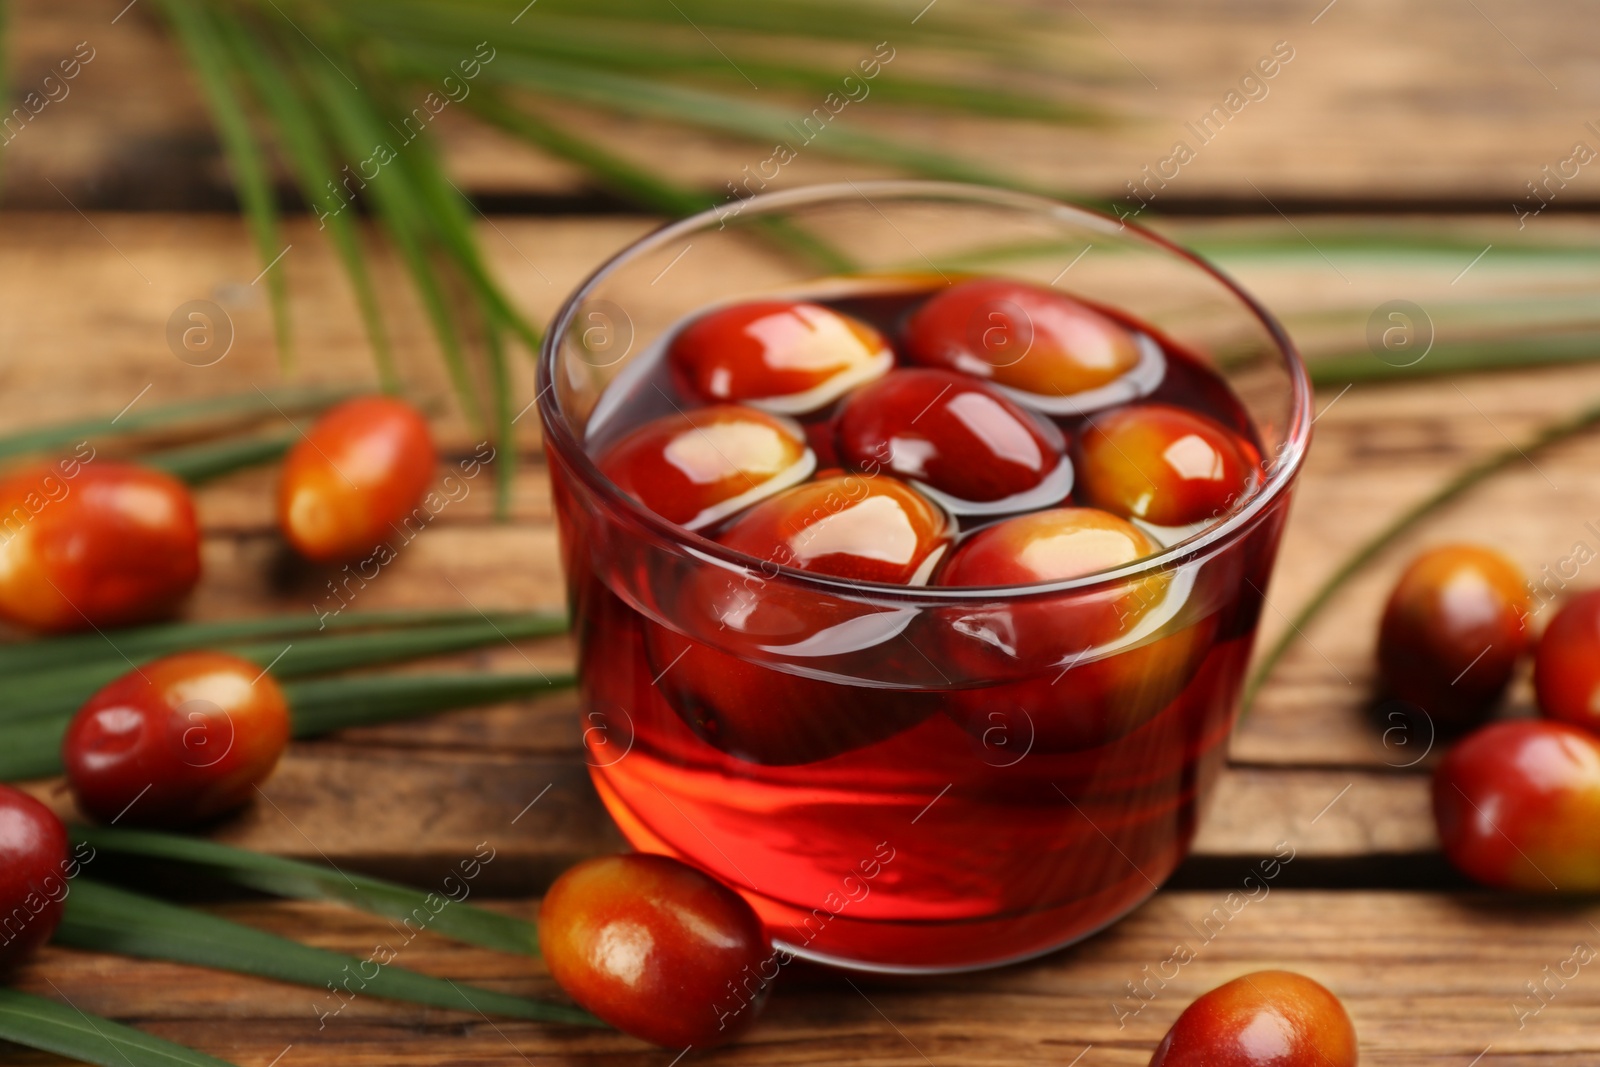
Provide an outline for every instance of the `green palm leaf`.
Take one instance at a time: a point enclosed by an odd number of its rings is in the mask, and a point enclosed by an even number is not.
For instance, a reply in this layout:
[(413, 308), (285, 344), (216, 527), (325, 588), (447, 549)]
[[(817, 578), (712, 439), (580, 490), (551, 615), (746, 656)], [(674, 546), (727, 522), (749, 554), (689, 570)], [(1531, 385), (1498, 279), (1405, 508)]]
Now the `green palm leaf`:
[[(401, 256), (424, 305), (445, 360), (455, 392), (469, 420), (482, 425), (481, 407), (463, 348), (460, 325), (431, 254), (428, 223), (418, 198), (405, 180), (404, 172), (377, 172), (385, 180), (367, 183), (374, 209)], [(366, 101), (338, 72), (305, 60), (303, 48), (295, 47), (343, 156), (353, 161), (370, 160), (376, 145), (387, 144), (391, 136), (381, 121), (373, 116)]]
[[(454, 622), (350, 634), (320, 634), (237, 643), (224, 641), (203, 646), (232, 653), (271, 669), (277, 679), (291, 679), (457, 652), (520, 639), (549, 636), (566, 631), (563, 615), (534, 614), (493, 619), (474, 616)], [(0, 706), (0, 722), (14, 722), (30, 718), (70, 716), (97, 689), (153, 657), (127, 655), (127, 650), (106, 646), (111, 655), (67, 665), (32, 670), (24, 668), (9, 676), (4, 699)]]
[(100, 1067), (235, 1067), (231, 1063), (79, 1010), (75, 1007), (6, 988), (0, 988), (0, 1039)]
[(309, 193), (352, 284), (385, 389), (394, 393), (399, 385), (380, 306), (367, 269), (356, 223), (344, 212), (345, 204), (325, 184), (338, 172), (316, 116), (280, 63), (254, 45), (249, 29), (223, 8), (216, 12), (216, 24), (232, 58), (248, 78), (274, 121), (274, 127), (303, 191)]
[(281, 637), (361, 630), (393, 630), (423, 626), (475, 625), (488, 621), (504, 624), (521, 618), (555, 633), (565, 629), (564, 615), (503, 613), (485, 616), (474, 611), (423, 611), (359, 612), (319, 615), (309, 611), (247, 619), (153, 624), (116, 631), (114, 645), (101, 634), (82, 634), (0, 644), (0, 675), (11, 678), (61, 667), (90, 667), (102, 662), (124, 664), (184, 650), (231, 646)]
[[(774, 0), (754, 6), (729, 0), (686, 0), (668, 5), (642, 0), (544, 0), (535, 12), (509, 0), (371, 2), (367, 0), (162, 0), (162, 8), (194, 67), (228, 157), (256, 247), (266, 265), (283, 250), (266, 142), (274, 144), (302, 197), (322, 221), (352, 287), (386, 388), (396, 387), (384, 320), (354, 217), (356, 206), (330, 187), (385, 144), (397, 153), (358, 193), (399, 256), (419, 295), (463, 410), (475, 423), (488, 411), (502, 443), (508, 440), (509, 383), (501, 341), (507, 331), (532, 352), (538, 332), (492, 274), (478, 249), (468, 200), (445, 178), (430, 129), (407, 129), (410, 106), (484, 40), (501, 51), (462, 100), (479, 115), (544, 151), (576, 163), (602, 183), (650, 209), (681, 215), (707, 206), (710, 196), (683, 190), (542, 118), (521, 101), (574, 103), (607, 112), (683, 124), (770, 145), (805, 108), (768, 105), (741, 98), (751, 78), (800, 100), (824, 100), (857, 65), (835, 59), (842, 44), (884, 41), (967, 58), (968, 69), (935, 78), (899, 71), (870, 81), (870, 94), (882, 104), (1052, 122), (1098, 122), (1104, 118), (1091, 108), (995, 83), (990, 68), (1026, 69), (1045, 52), (1033, 45), (1038, 20), (926, 10), (914, 4), (857, 5), (831, 0)], [(943, 178), (1009, 184), (1005, 176), (944, 153), (832, 123), (817, 150)], [(803, 233), (773, 232), (784, 244), (826, 267), (844, 267), (844, 259)], [(283, 270), (270, 271), (275, 323), (287, 351), (288, 314)], [(503, 96), (485, 102), (497, 85)]]
[(287, 251), (278, 222), (278, 209), (268, 170), (232, 70), (225, 61), (227, 49), (208, 8), (183, 0), (160, 0), (193, 65), (235, 173), (235, 182), (258, 253), (265, 267), (280, 352), (286, 363), (292, 356), (286, 270), (274, 266)]
[[(571, 1007), (519, 997), (406, 970), (392, 961), (417, 934), (430, 926), (433, 916), (425, 906), (422, 916), (412, 916), (417, 929), (402, 933), (366, 959), (315, 948), (205, 912), (171, 904), (81, 877), (75, 880), (54, 939), (57, 943), (88, 950), (185, 963), (274, 979), (322, 990), (341, 988), (354, 995), (368, 995), (459, 1011), (581, 1026), (602, 1025), (587, 1013)], [(326, 993), (330, 1014), (336, 1014), (344, 1002), (336, 993)]]
[[(345, 677), (287, 683), (284, 688), (290, 706), (293, 735), (298, 738), (314, 737), (348, 727), (397, 721), (445, 711), (526, 698), (569, 687), (576, 681), (570, 673), (530, 674), (441, 674)], [(0, 782), (35, 779), (62, 772), (60, 745), (73, 713), (69, 709), (0, 722)]]
[(297, 431), (289, 431), (280, 434), (239, 439), (157, 451), (139, 456), (142, 465), (162, 470), (194, 486), (242, 469), (274, 462), (283, 457), (300, 437)]
[(0, 458), (47, 452), (85, 440), (98, 441), (158, 431), (189, 431), (210, 427), (323, 410), (360, 392), (350, 387), (292, 387), (274, 390), (259, 390), (196, 401), (186, 401), (54, 424), (0, 436)]
[[(331, 901), (391, 919), (404, 920), (420, 908), (431, 908), (427, 893), (414, 888), (322, 866), (227, 846), (199, 837), (114, 828), (73, 827), (74, 840), (108, 852), (187, 864), (239, 885), (291, 899)], [(538, 955), (537, 927), (531, 922), (454, 900), (432, 916), (429, 931), (466, 943), (513, 954)]]

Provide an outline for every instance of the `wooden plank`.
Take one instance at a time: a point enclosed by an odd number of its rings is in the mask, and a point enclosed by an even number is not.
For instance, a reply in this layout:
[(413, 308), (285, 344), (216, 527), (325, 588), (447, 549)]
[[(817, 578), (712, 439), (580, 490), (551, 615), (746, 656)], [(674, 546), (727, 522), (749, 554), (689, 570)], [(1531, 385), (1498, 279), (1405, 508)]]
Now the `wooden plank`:
[[(1116, 926), (1079, 946), (997, 972), (924, 979), (844, 979), (795, 964), (784, 977), (763, 1019), (741, 1044), (697, 1057), (712, 1064), (898, 1063), (1033, 1064), (1143, 1065), (1165, 1029), (1192, 997), (1239, 974), (1270, 967), (1291, 967), (1323, 982), (1341, 997), (1357, 1027), (1364, 1062), (1436, 1067), (1471, 1063), (1576, 1067), (1600, 1056), (1600, 989), (1572, 964), (1574, 945), (1595, 945), (1595, 905), (1550, 905), (1484, 895), (1315, 892), (1252, 882), (1246, 899), (1243, 869), (1237, 889), (1160, 895)], [(617, 1035), (503, 1021), (358, 997), (319, 1030), (315, 991), (191, 968), (51, 948), (18, 976), (21, 988), (124, 1020), (252, 1067), (265, 1067), (281, 1054), (286, 1064), (495, 1062), (658, 1064), (672, 1056)], [(230, 917), (362, 957), (389, 943), (403, 966), (526, 995), (549, 995), (552, 987), (539, 962), (448, 944), (425, 932), (401, 947), (389, 924), (320, 905), (250, 904), (223, 909)], [(15, 1052), (8, 1063), (59, 1062)], [(1178, 945), (1189, 948), (1191, 961), (1172, 963)], [(499, 905), (526, 915), (531, 901)], [(1525, 983), (1547, 983), (1536, 1000)]]
[[(1600, 102), (1582, 35), (1569, 32), (1589, 13), (1578, 0), (1519, 7), (1497, 0), (1474, 7), (1413, 0), (1344, 0), (1325, 12), (1214, 0), (1088, 0), (1045, 21), (1036, 10), (1016, 4), (1047, 77), (1002, 73), (1002, 78), (1101, 106), (1124, 119), (1106, 130), (1063, 130), (988, 119), (911, 116), (866, 99), (838, 121), (952, 151), (966, 159), (1085, 196), (1123, 197), (1184, 140), (1196, 158), (1151, 186), (1166, 204), (1222, 197), (1264, 215), (1272, 211), (1247, 181), (1273, 200), (1361, 198), (1418, 202), (1439, 197), (1467, 198), (1506, 211), (1582, 140), (1600, 146), (1586, 126)], [(63, 196), (82, 206), (186, 207), (225, 199), (225, 173), (195, 89), (155, 10), (141, 5), (117, 19), (119, 0), (27, 0), (17, 5), (13, 68), (17, 96), (36, 88), (82, 40), (96, 51), (65, 99), (45, 106), (6, 149), (8, 204), (59, 210)], [(581, 116), (575, 127), (684, 182), (719, 191), (771, 152), (658, 124)], [(583, 187), (575, 170), (462, 120), (451, 109), (436, 122), (463, 187), (490, 194), (569, 196)], [(1245, 87), (1256, 96), (1206, 142), (1191, 131), (1281, 41), (1294, 57), (1273, 79)], [(883, 172), (836, 161), (808, 147), (781, 172), (779, 187)], [(949, 62), (902, 44), (885, 76), (938, 76)], [(1558, 191), (1558, 201), (1594, 203), (1593, 181), (1580, 176)], [(766, 89), (758, 95), (804, 116), (819, 102)], [(840, 50), (840, 77), (874, 44)], [(736, 84), (736, 100), (754, 92)]]
[[(11, 215), (0, 260), (6, 321), (0, 324), (0, 347), (19, 356), (0, 363), (0, 385), (7, 399), (1, 425), (11, 429), (103, 412), (109, 417), (131, 403), (156, 404), (271, 386), (289, 379), (310, 383), (376, 383), (370, 351), (345, 278), (314, 223), (302, 220), (285, 231), (290, 250), (275, 269), (287, 270), (293, 286), (297, 353), (290, 369), (279, 364), (264, 289), (252, 283), (262, 272), (235, 218), (201, 215), (100, 215), (91, 223), (71, 212)], [(605, 255), (651, 228), (648, 219), (568, 220), (484, 227), (486, 255), (531, 320), (545, 322), (571, 288)], [(440, 411), (436, 429), (446, 446), (467, 453), (484, 437), (455, 408), (440, 358), (404, 275), (389, 257), (378, 255), (374, 283), (385, 294), (395, 358), (414, 398)], [(201, 368), (179, 360), (167, 343), (167, 324), (180, 306), (196, 298), (213, 301), (227, 313), (234, 327), (233, 347), (221, 361)], [(533, 398), (531, 360), (517, 357), (512, 364), (514, 387), (523, 404)], [(530, 414), (517, 422), (520, 445), (532, 448), (538, 441), (537, 418)]]
[[(488, 730), (479, 751), (444, 748), (424, 731), (391, 748), (358, 733), (342, 741), (295, 745), (257, 800), (212, 830), (214, 838), (240, 847), (319, 862), (426, 886), (486, 841), (500, 856), (485, 877), (485, 893), (536, 893), (573, 862), (625, 847), (598, 799), (579, 754), (529, 751), (549, 715), (525, 716), (523, 748), (498, 752)], [(1237, 768), (1224, 772), (1194, 848), (1197, 869), (1179, 877), (1186, 883), (1213, 884), (1225, 862), (1248, 865), (1286, 843), (1344, 881), (1370, 882), (1382, 865), (1396, 881), (1414, 881), (1439, 869), (1425, 779), (1414, 776)], [(59, 782), (37, 783), (32, 791), (70, 820), (77, 814)], [(575, 733), (576, 716), (566, 707), (550, 733)]]
[[(1429, 739), (1390, 731), (1394, 724), (1367, 712), (1371, 635), (1385, 588), (1414, 545), (1466, 536), (1501, 544), (1532, 572), (1566, 554), (1588, 518), (1600, 517), (1599, 442), (1591, 436), (1509, 474), (1450, 511), (1355, 584), (1289, 657), (1235, 740), (1236, 770), (1225, 778), (1195, 852), (1203, 860), (1264, 854), (1277, 840), (1303, 837), (1308, 854), (1356, 870), (1375, 855), (1418, 867), (1435, 862), (1421, 761)], [(253, 263), (235, 220), (165, 216), (99, 216), (95, 223), (115, 248), (76, 215), (18, 217), (0, 254), (0, 347), (19, 356), (0, 367), (8, 426), (116, 410), (150, 384), (144, 403), (234, 391), (281, 380), (263, 306), (240, 303), (236, 351), (213, 369), (182, 365), (165, 347), (161, 331), (172, 305), (194, 293), (248, 292)], [(532, 889), (573, 856), (615, 846), (576, 759), (576, 717), (567, 697), (355, 732), (346, 740), (298, 746), (275, 782), (299, 827), (331, 855), (365, 868), (413, 876), (473, 845), (465, 826), (498, 826), (529, 789), (563, 775), (572, 788), (561, 810), (571, 829), (515, 846), (516, 889)], [(1269, 636), (1352, 546), (1450, 473), (1599, 391), (1600, 368), (1570, 369), (1326, 392), (1312, 452), (1264, 624)], [(487, 484), (450, 508), (362, 593), (351, 609), (560, 607), (562, 600), (537, 433), (529, 433), (510, 526), (489, 523)], [(1240, 260), (1235, 273), (1290, 316), (1384, 301), (1398, 291), (1431, 307), (1537, 289), (1550, 295), (1593, 287), (1593, 268), (1561, 267), (1535, 273), (1520, 259), (1489, 254), (1456, 286), (1462, 266), (1439, 257), (1377, 260)], [(287, 558), (270, 530), (270, 471), (240, 474), (202, 491), (208, 576), (190, 607), (194, 617), (319, 610), (334, 574)], [(513, 286), (540, 315), (606, 250), (640, 232), (638, 220), (504, 220), (488, 246)], [(294, 230), (296, 302), (306, 376), (333, 380), (369, 374), (354, 315), (314, 232)], [(453, 657), (444, 664), (469, 669), (555, 669), (571, 661), (566, 643), (548, 640)], [(450, 448), (469, 449), (472, 430), (450, 411), (427, 343), (402, 331), (402, 350), (422, 387), (444, 410), (438, 424)], [(248, 845), (310, 856), (305, 840), (256, 811), (227, 832)], [(458, 823), (423, 824), (413, 815), (447, 795), (477, 806)], [(1595, 227), (1551, 219), (1550, 238), (1587, 239)], [(1461, 231), (1499, 242), (1508, 226), (1465, 219)], [(1320, 345), (1361, 344), (1358, 322), (1317, 338)], [(1186, 238), (1214, 237), (1238, 227), (1190, 224), (1175, 230)], [(537, 250), (541, 279), (515, 249)], [(1352, 781), (1357, 785), (1313, 825), (1324, 806)], [(1526, 687), (1520, 685), (1512, 706), (1526, 707)]]

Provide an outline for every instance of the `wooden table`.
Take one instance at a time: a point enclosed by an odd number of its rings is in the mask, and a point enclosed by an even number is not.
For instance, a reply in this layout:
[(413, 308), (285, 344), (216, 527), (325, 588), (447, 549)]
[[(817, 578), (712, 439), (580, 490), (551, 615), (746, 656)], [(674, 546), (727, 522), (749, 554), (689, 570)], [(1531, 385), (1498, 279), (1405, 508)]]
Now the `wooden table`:
[[(703, 1057), (719, 1064), (1139, 1064), (1192, 996), (1251, 968), (1290, 966), (1337, 989), (1355, 1018), (1368, 1064), (1590, 1065), (1600, 1058), (1600, 980), (1586, 972), (1536, 1001), (1527, 987), (1599, 935), (1600, 908), (1474, 892), (1439, 857), (1428, 811), (1426, 740), (1389, 732), (1367, 715), (1374, 627), (1384, 591), (1410, 552), (1425, 544), (1468, 538), (1502, 546), (1534, 574), (1566, 556), (1600, 516), (1600, 434), (1521, 464), (1433, 520), (1354, 582), (1284, 662), (1239, 734), (1193, 856), (1164, 891), (1116, 927), (1071, 950), (994, 973), (912, 981), (854, 980), (804, 970), (787, 979), (760, 1025), (740, 1047)], [(1585, 4), (1564, 0), (1524, 8), (1501, 1), (1338, 0), (1333, 4), (1082, 0), (1077, 51), (1107, 76), (1084, 92), (1137, 120), (1116, 130), (1057, 133), (954, 121), (906, 129), (1089, 195), (1113, 196), (1278, 41), (1291, 41), (1296, 59), (1154, 206), (1156, 226), (1184, 241), (1292, 227), (1323, 255), (1231, 257), (1227, 265), (1315, 349), (1360, 348), (1364, 320), (1319, 315), (1403, 298), (1441, 310), (1512, 295), (1593, 294), (1600, 259), (1582, 256), (1537, 269), (1516, 254), (1521, 241), (1595, 243), (1596, 178), (1585, 173), (1522, 230), (1510, 206), (1579, 139), (1599, 145), (1600, 87)], [(14, 79), (25, 86), (82, 39), (97, 51), (72, 91), (4, 150), (9, 212), (0, 231), (0, 422), (9, 428), (281, 382), (256, 261), (227, 201), (202, 109), (145, 4), (112, 23), (122, 0), (27, 0), (15, 12)], [(560, 868), (620, 844), (586, 779), (572, 697), (560, 696), (296, 743), (259, 803), (217, 831), (223, 841), (429, 885), (486, 839), (498, 850), (478, 892), (520, 915)], [(326, 1063), (669, 1063), (672, 1055), (617, 1037), (360, 999), (319, 1031), (310, 990), (201, 970), (51, 948), (21, 975), (20, 985), (253, 1067)], [(1328, 389), (1263, 628), (1269, 640), (1342, 555), (1452, 473), (1600, 393), (1600, 366)], [(481, 242), (511, 292), (540, 320), (598, 259), (655, 224), (589, 196), (573, 173), (473, 128), (446, 126), (456, 177), (495, 211)], [(492, 522), (486, 490), (451, 510), (363, 593), (362, 608), (559, 606), (561, 598), (545, 471), (533, 418), (522, 420), (513, 522)], [(280, 562), (264, 471), (240, 474), (201, 491), (207, 575), (190, 611), (197, 618), (311, 609), (323, 579)], [(289, 226), (300, 381), (370, 380), (365, 344), (341, 275), (312, 223)], [(323, 946), (364, 954), (388, 929), (382, 921), (320, 905), (226, 903), (225, 914)], [(553, 990), (540, 965), (423, 936), (402, 961), (411, 968), (535, 996)], [(473, 435), (454, 415), (422, 322), (392, 262), (378, 272), (398, 316), (399, 360), (420, 393), (444, 404), (438, 428), (451, 451), (469, 452)], [(1249, 904), (1143, 1005), (1129, 994), (1284, 841), (1296, 856), (1266, 897)], [(744, 150), (702, 137), (615, 124), (620, 144), (710, 188), (737, 172)], [(162, 339), (170, 311), (195, 297), (221, 303), (238, 329), (232, 353), (213, 368), (178, 363)], [(1341, 248), (1342, 231), (1399, 225), (1398, 212), (1438, 213), (1465, 250), (1374, 259)], [(485, 669), (568, 663), (563, 640), (486, 650), (448, 662)], [(807, 156), (786, 183), (872, 172)], [(68, 811), (59, 782), (39, 782), (35, 792)], [(1519, 679), (1510, 710), (1529, 710), (1527, 683)], [(520, 403), (533, 396), (525, 364), (515, 382)], [(7, 1063), (49, 1059), (6, 1049)]]

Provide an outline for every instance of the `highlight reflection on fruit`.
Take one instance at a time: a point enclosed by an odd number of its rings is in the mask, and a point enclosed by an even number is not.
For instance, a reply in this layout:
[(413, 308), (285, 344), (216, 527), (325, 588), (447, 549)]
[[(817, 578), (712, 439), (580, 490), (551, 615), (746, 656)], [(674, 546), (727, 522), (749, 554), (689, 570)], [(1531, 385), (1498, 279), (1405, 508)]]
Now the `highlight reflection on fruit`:
[(549, 889), (539, 910), (540, 949), (553, 978), (583, 1007), (626, 1033), (669, 1049), (706, 1048), (726, 1042), (748, 1028), (761, 1011), (779, 962), (754, 911), (737, 893), (702, 872), (664, 855), (630, 854), (591, 859), (566, 871)]
[(70, 722), (61, 747), (69, 785), (80, 808), (96, 819), (121, 825), (166, 826), (194, 823), (231, 811), (253, 798), (257, 786), (269, 776), (286, 747), (290, 733), (289, 711), (283, 692), (268, 673), (254, 662), (217, 652), (190, 652), (171, 655), (139, 666), (95, 692)]
[(201, 577), (200, 532), (189, 489), (165, 472), (108, 460), (75, 458), (27, 467), (0, 480), (0, 615), (23, 626), (54, 632), (114, 627), (161, 618), (173, 612)]
[(1600, 733), (1600, 589), (1574, 596), (1553, 618), (1541, 638), (1535, 660), (1535, 684), (1539, 705), (1546, 716)]
[[(911, 361), (926, 366), (943, 367), (1017, 391), (1025, 401), (1046, 411), (1086, 410), (1131, 400), (1150, 391), (1160, 378), (1158, 366), (1152, 375), (1138, 341), (1126, 327), (1088, 305), (1053, 289), (1000, 279), (974, 279), (957, 284), (931, 298), (914, 313), (905, 327), (904, 342)], [(1100, 402), (1088, 402), (1091, 396), (1101, 396)]]
[(1357, 1067), (1358, 1049), (1355, 1029), (1338, 998), (1314, 980), (1288, 971), (1260, 971), (1237, 978), (1197, 998), (1180, 1016), (1153, 1055), (1149, 1067)]
[(1453, 865), (1478, 882), (1492, 887), (1542, 892), (1591, 892), (1600, 889), (1600, 741), (1587, 732), (1557, 721), (1504, 721), (1481, 728), (1453, 746), (1434, 772), (1433, 809), (1443, 850)]
[(958, 513), (985, 511), (1020, 511), (1059, 503), (1072, 488), (1072, 470), (1063, 453), (1066, 443), (1059, 428), (1032, 415), (982, 383), (964, 375), (940, 370), (899, 369), (852, 394), (838, 420), (839, 456), (859, 470), (885, 470), (939, 493), (941, 502)]
[(695, 319), (672, 340), (667, 356), (676, 383), (685, 394), (699, 402), (744, 402), (779, 413), (802, 414), (821, 409), (851, 389), (887, 372), (895, 359), (886, 339), (870, 325), (818, 304), (792, 301), (758, 301), (713, 310)]
[(1242, 442), (1229, 430), (1206, 416), (1166, 404), (1146, 404), (1122, 408), (1090, 419), (1077, 443), (1080, 491), (1085, 501), (1125, 518), (1138, 518), (1163, 527), (1181, 527), (1218, 518), (1246, 497), (1254, 481), (1255, 465)]
[(607, 450), (598, 462), (602, 471), (619, 488), (653, 512), (690, 530), (714, 524), (757, 501), (806, 479), (816, 466), (802, 428), (788, 420), (746, 407), (723, 405), (665, 416), (635, 430)]
[(1531, 603), (1521, 571), (1499, 552), (1473, 545), (1451, 545), (1430, 550), (1413, 561), (1397, 583), (1384, 610), (1378, 640), (1378, 655), (1382, 686), (1388, 694), (1424, 710), (1438, 729), (1457, 729), (1481, 721), (1501, 698), (1529, 641), (1525, 620)]

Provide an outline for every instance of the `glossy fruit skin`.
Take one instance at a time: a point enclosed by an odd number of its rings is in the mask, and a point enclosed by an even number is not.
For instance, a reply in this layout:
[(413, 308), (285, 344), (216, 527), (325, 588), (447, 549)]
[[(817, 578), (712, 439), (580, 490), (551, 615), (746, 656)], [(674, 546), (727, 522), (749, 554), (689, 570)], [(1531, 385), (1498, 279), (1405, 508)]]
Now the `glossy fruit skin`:
[(99, 820), (124, 825), (170, 826), (190, 824), (233, 810), (253, 797), (257, 785), (270, 776), (290, 737), (290, 713), (282, 689), (257, 663), (218, 652), (187, 652), (156, 659), (116, 679), (94, 694), (73, 717), (63, 740), (63, 759), (69, 784), (80, 809)]
[(851, 651), (884, 655), (905, 625), (891, 616), (849, 601), (809, 595), (775, 579), (780, 566), (864, 582), (921, 584), (948, 548), (953, 529), (949, 516), (915, 490), (887, 475), (832, 473), (763, 501), (736, 519), (718, 540), (761, 561), (754, 574), (741, 577), (720, 568), (702, 569), (684, 600), (704, 616), (696, 630), (716, 633), (719, 648), (657, 625), (648, 626), (646, 645), (662, 694), (693, 732), (718, 750), (749, 762), (783, 766), (816, 762), (886, 738), (928, 717), (934, 705), (912, 693), (851, 686), (788, 673), (758, 661), (847, 632)]
[(899, 369), (851, 394), (838, 420), (839, 457), (858, 470), (884, 470), (936, 491), (953, 511), (977, 510), (965, 504), (991, 505), (1054, 487), (1049, 498), (1017, 500), (1010, 511), (1057, 504), (1072, 490), (1072, 470), (1064, 455), (1065, 441), (1059, 428), (1031, 414), (991, 388), (965, 375), (938, 369)]
[(940, 508), (906, 484), (886, 475), (828, 474), (762, 502), (745, 512), (718, 539), (722, 544), (768, 563), (856, 581), (901, 584), (920, 584), (949, 545), (953, 530), (949, 517)]
[(1141, 354), (1133, 335), (1124, 326), (1086, 304), (1051, 289), (1000, 279), (976, 279), (958, 283), (924, 303), (909, 319), (902, 339), (912, 361), (926, 366), (943, 367), (1028, 393), (1049, 397), (1071, 396), (1108, 385), (1139, 365)]
[(804, 414), (821, 409), (851, 389), (886, 373), (895, 361), (889, 342), (872, 326), (821, 305), (803, 302), (770, 300), (738, 304), (708, 312), (687, 325), (670, 343), (667, 356), (676, 387), (687, 397), (701, 403), (744, 403), (785, 414)]
[(1387, 694), (1422, 709), (1440, 730), (1456, 730), (1481, 722), (1500, 700), (1530, 639), (1525, 621), (1531, 604), (1523, 573), (1500, 553), (1475, 545), (1446, 545), (1421, 554), (1405, 571), (1388, 600), (1380, 626), (1378, 653), (1381, 685)]
[(1080, 494), (1087, 503), (1126, 518), (1138, 518), (1161, 527), (1179, 527), (1215, 519), (1240, 502), (1251, 490), (1257, 472), (1252, 451), (1240, 438), (1214, 420), (1196, 412), (1164, 404), (1144, 404), (1121, 408), (1091, 419), (1076, 443)]
[(1122, 566), (1159, 551), (1159, 546), (1150, 536), (1119, 517), (1091, 508), (1056, 508), (1021, 516), (986, 527), (965, 540), (939, 573), (937, 584), (957, 586), (1027, 585), (1071, 579)]
[[(1092, 651), (1129, 633), (1146, 613), (1161, 606), (1170, 582), (1157, 574), (1070, 598), (1022, 598), (975, 610), (961, 621), (957, 631), (971, 638), (946, 649), (962, 671), (1014, 678), (1020, 673), (1043, 672), (1028, 680), (952, 694), (948, 713), (971, 734), (981, 738), (997, 714), (1018, 719), (1011, 732), (1033, 739), (1033, 752), (1058, 753), (1089, 749), (1132, 732), (1174, 699), (1197, 670), (1215, 632), (1214, 619), (1179, 627), (1136, 646), (1101, 656)], [(1119, 567), (1160, 551), (1154, 539), (1123, 519), (1095, 509), (1059, 508), (1016, 517), (983, 529), (968, 537), (936, 575), (936, 585), (973, 586), (1036, 584), (1061, 581)]]
[(192, 590), (201, 573), (199, 524), (188, 488), (167, 474), (139, 466), (97, 459), (81, 463), (71, 459), (25, 468), (0, 480), (0, 616), (25, 626), (51, 632), (113, 627), (160, 618), (172, 612)]
[(1472, 733), (1452, 747), (1436, 769), (1433, 784), (1434, 815), (1445, 854), (1460, 871), (1486, 886), (1540, 892), (1591, 892), (1600, 889), (1600, 741), (1584, 730), (1546, 719), (1495, 722)]
[(1546, 716), (1600, 733), (1600, 591), (1591, 591), (1573, 597), (1554, 617), (1543, 634), (1535, 658), (1534, 680), (1539, 706)]
[[(1068, 580), (1119, 567), (1159, 552), (1160, 546), (1148, 535), (1121, 518), (1090, 508), (1057, 508), (1015, 517), (981, 529), (964, 540), (937, 573), (934, 585), (973, 587), (1031, 585)], [(1022, 597), (992, 609), (976, 609), (961, 627), (1022, 666), (1040, 668), (1053, 664), (1065, 665), (1069, 658), (1127, 632), (1145, 611), (1160, 602), (1168, 581), (1157, 575), (1107, 589), (1101, 596), (1081, 596), (1066, 610), (1054, 600), (1031, 601)]]
[(366, 396), (343, 402), (322, 415), (287, 455), (279, 485), (276, 509), (280, 528), (297, 553), (314, 562), (339, 562), (363, 557), (395, 535), (394, 525), (418, 506), (434, 477), (438, 457), (427, 422), (419, 411), (401, 400), (383, 396)]
[(51, 810), (29, 795), (9, 786), (0, 785), (0, 974), (11, 969), (50, 939), (60, 922), (69, 888), (67, 884), (78, 868), (69, 853), (70, 842), (63, 824)]
[(620, 489), (663, 518), (692, 530), (711, 525), (749, 504), (801, 482), (816, 467), (803, 428), (788, 420), (749, 407), (721, 405), (665, 416), (630, 433), (605, 452), (597, 465)]
[(539, 910), (540, 948), (552, 976), (583, 1008), (627, 1033), (667, 1049), (706, 1048), (725, 1043), (749, 1027), (761, 1010), (780, 963), (754, 910), (736, 892), (700, 871), (670, 857), (637, 853), (590, 859), (568, 870), (552, 885)]
[(1358, 1051), (1355, 1029), (1338, 998), (1319, 983), (1293, 972), (1272, 970), (1250, 973), (1207, 992), (1188, 1006), (1159, 1045), (1149, 1067), (1357, 1067)]

